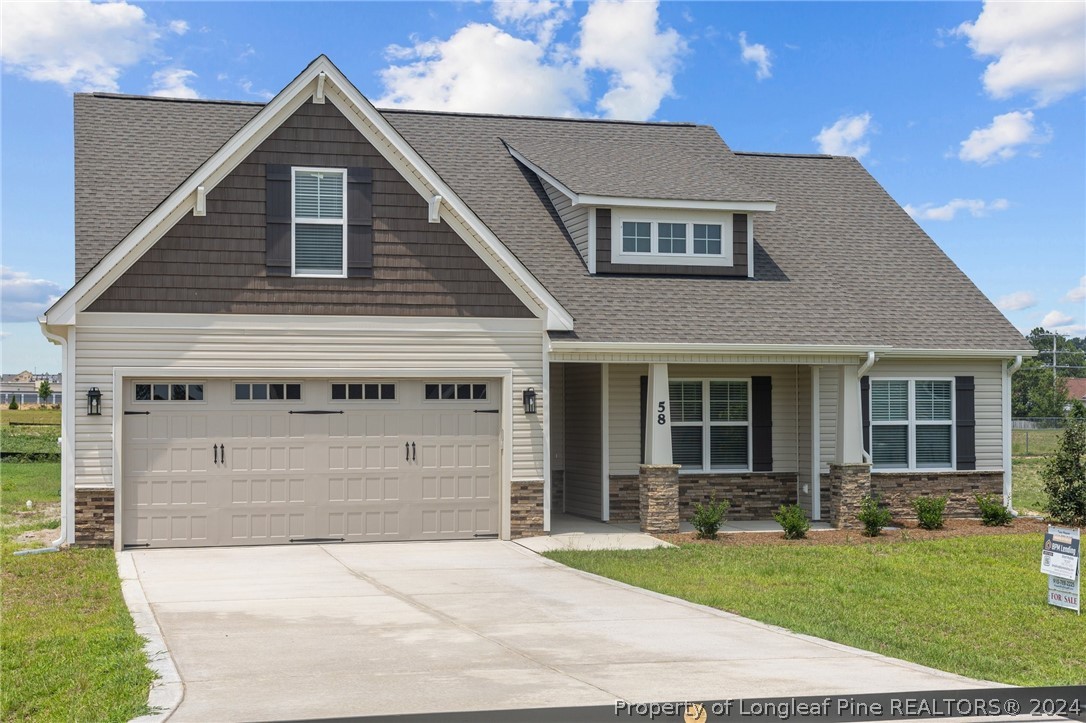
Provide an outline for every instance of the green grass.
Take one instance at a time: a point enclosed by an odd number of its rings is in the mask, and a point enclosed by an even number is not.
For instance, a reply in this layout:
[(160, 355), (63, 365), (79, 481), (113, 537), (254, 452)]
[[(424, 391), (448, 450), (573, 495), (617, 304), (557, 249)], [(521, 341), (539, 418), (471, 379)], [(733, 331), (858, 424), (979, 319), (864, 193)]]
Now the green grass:
[(5, 407), (0, 409), (0, 425), (7, 426), (14, 422), (55, 425), (59, 427), (61, 423), (61, 409), (28, 409), (10, 410)]
[(1013, 429), (1012, 434), (1012, 456), (1033, 456), (1054, 454), (1058, 447), (1058, 438), (1063, 430), (1057, 429), (1049, 429), (1031, 430)]
[(1047, 457), (1014, 457), (1012, 461), (1013, 465), (1013, 507), (1021, 513), (1032, 513), (1043, 514), (1046, 506), (1048, 497), (1044, 490), (1044, 484), (1040, 474)]
[(909, 543), (820, 546), (732, 546), (688, 544), (679, 548), (636, 551), (564, 551), (548, 553), (548, 557), (570, 566), (800, 632), (971, 677), (1017, 685), (1070, 685), (1086, 681), (1086, 624), (1073, 613), (1046, 605), (1047, 578), (1038, 571), (1042, 538), (1035, 534), (957, 538)]
[[(146, 666), (141, 637), (137, 636), (122, 596), (113, 551), (82, 549), (16, 557), (12, 553), (21, 547), (13, 538), (26, 530), (56, 527), (60, 485), (60, 463), (4, 463), (0, 463), (0, 531), (0, 552), (3, 595), (0, 604), (0, 677), (0, 718), (4, 721), (125, 721), (147, 712), (147, 692), (154, 675)], [(27, 499), (34, 501), (34, 511), (26, 515)]]

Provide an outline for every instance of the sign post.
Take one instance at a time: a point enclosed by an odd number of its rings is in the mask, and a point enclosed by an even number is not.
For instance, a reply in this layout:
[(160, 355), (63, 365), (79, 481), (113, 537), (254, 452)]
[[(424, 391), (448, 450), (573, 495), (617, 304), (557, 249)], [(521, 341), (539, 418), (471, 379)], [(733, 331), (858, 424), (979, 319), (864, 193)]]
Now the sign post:
[(1040, 571), (1049, 575), (1048, 598), (1049, 604), (1081, 612), (1080, 588), (1081, 546), (1080, 530), (1050, 526), (1045, 538)]

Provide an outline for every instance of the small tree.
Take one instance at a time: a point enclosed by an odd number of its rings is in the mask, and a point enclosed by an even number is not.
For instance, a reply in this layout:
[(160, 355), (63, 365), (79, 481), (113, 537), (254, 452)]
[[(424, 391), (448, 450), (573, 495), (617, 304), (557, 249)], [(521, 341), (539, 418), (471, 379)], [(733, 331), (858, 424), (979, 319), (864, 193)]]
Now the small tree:
[(43, 405), (52, 393), (51, 383), (46, 379), (41, 381), (37, 389), (37, 393)]
[(1086, 524), (1086, 407), (1076, 399), (1068, 416), (1067, 425), (1059, 440), (1059, 445), (1055, 454), (1046, 460), (1042, 473), (1042, 477), (1048, 498), (1048, 511), (1054, 520), (1062, 524)]

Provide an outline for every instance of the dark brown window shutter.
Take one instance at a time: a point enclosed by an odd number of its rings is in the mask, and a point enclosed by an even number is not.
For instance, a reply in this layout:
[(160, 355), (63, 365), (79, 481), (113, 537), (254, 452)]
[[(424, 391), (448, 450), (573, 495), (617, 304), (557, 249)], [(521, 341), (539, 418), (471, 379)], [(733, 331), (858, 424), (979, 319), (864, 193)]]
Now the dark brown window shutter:
[(773, 471), (772, 438), (772, 377), (751, 377), (751, 396), (752, 400), (751, 417), (752, 449), (752, 471)]
[(347, 277), (358, 278), (373, 277), (373, 253), (372, 168), (353, 167), (347, 170), (347, 211), (348, 217), (347, 240)]
[(955, 380), (955, 412), (956, 454), (955, 469), (962, 470), (976, 470), (975, 433), (975, 381), (973, 376), (957, 376)]
[(290, 276), (292, 271), (292, 250), (291, 219), (292, 208), (291, 189), (291, 166), (267, 164), (266, 170), (266, 273), (270, 276)]
[(870, 454), (871, 446), (870, 391), (870, 379), (867, 375), (860, 378), (860, 400), (862, 423), (862, 439), (863, 449)]

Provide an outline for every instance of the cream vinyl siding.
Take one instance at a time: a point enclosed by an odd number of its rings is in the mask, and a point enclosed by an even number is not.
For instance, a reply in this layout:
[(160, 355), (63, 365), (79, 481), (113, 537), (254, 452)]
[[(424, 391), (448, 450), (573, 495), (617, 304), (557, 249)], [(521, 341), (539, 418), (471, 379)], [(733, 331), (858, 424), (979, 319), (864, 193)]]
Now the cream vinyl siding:
[[(797, 456), (797, 498), (799, 503), (808, 514), (812, 513), (811, 474), (812, 461), (811, 416), (811, 373), (809, 367), (801, 367), (797, 370), (796, 381), (796, 395), (797, 409), (796, 422)], [(808, 486), (804, 493), (804, 485)]]
[(486, 401), (489, 408), (511, 403), (512, 443), (505, 443), (504, 454), (512, 454), (513, 479), (537, 480), (543, 477), (543, 423), (547, 413), (547, 394), (540, 394), (537, 415), (524, 415), (520, 400), (524, 388), (542, 389), (543, 334), (539, 320), (487, 320), (477, 325), (462, 320), (368, 319), (350, 329), (331, 328), (334, 324), (315, 324), (310, 328), (284, 320), (277, 329), (269, 316), (245, 329), (241, 320), (224, 317), (222, 323), (231, 323), (231, 329), (213, 325), (190, 328), (171, 320), (175, 328), (155, 327), (145, 314), (84, 314), (77, 331), (74, 391), (85, 396), (87, 388), (97, 386), (102, 392), (102, 416), (92, 417), (80, 412), (75, 415), (75, 473), (77, 486), (113, 486), (113, 375), (114, 367), (236, 369), (239, 379), (250, 369), (340, 368), (355, 374), (369, 367), (374, 369), (513, 370), (512, 396)]
[[(881, 377), (914, 378), (973, 376), (975, 383), (976, 447), (977, 471), (998, 471), (1003, 469), (1002, 452), (1002, 360), (883, 360), (879, 359), (869, 371), (868, 376), (873, 379)], [(838, 394), (837, 369), (823, 366), (820, 385), (821, 417), (820, 441), (822, 470), (826, 473), (835, 456)]]
[(574, 208), (569, 198), (548, 182), (540, 179), (543, 186), (552, 204), (557, 212), (583, 259), (587, 264), (589, 256), (589, 209), (585, 207)]
[(594, 364), (569, 364), (565, 370), (567, 433), (566, 437), (565, 500), (565, 511), (599, 519), (602, 514), (601, 391), (601, 367)]
[[(796, 472), (799, 459), (796, 400), (796, 375), (810, 374), (806, 366), (691, 365), (671, 364), (668, 370), (670, 379), (745, 378), (756, 376), (771, 376), (773, 389), (772, 409), (773, 421), (773, 448), (774, 472)], [(610, 475), (635, 474), (639, 472), (640, 450), (640, 376), (649, 373), (646, 365), (627, 365), (611, 363), (610, 368), (610, 408), (609, 429), (610, 451)]]

